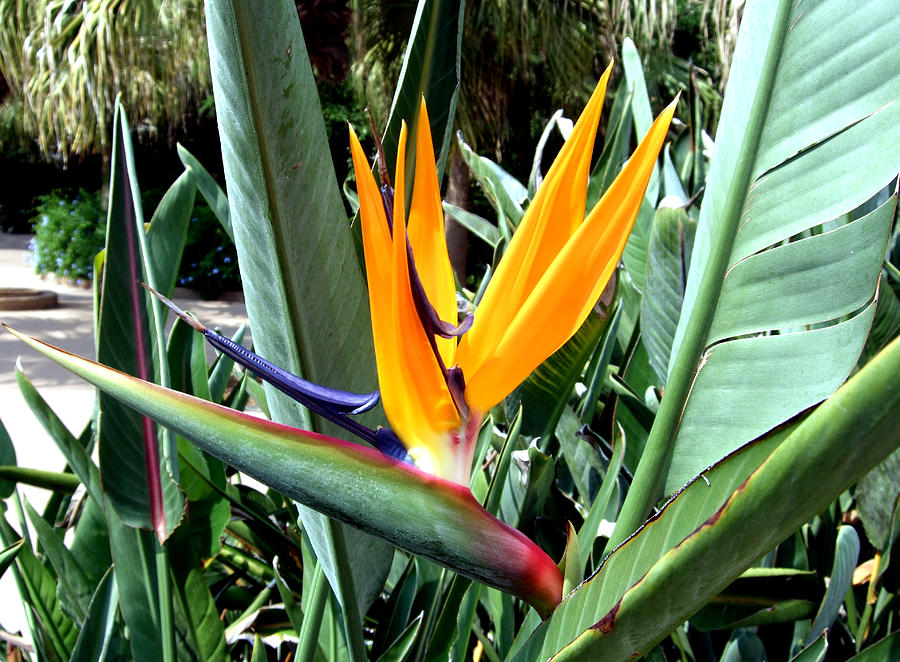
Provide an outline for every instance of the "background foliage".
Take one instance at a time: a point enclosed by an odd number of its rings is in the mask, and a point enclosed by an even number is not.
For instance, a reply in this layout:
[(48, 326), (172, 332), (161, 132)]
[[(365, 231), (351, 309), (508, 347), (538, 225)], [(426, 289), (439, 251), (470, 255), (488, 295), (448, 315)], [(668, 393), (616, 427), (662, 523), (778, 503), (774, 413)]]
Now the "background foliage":
[(93, 279), (94, 258), (105, 243), (105, 220), (99, 193), (90, 193), (82, 189), (76, 193), (63, 190), (56, 190), (40, 198), (40, 204), (35, 210), (34, 225), (35, 231), (30, 258), (37, 272), (41, 274), (55, 273), (74, 282), (89, 281)]

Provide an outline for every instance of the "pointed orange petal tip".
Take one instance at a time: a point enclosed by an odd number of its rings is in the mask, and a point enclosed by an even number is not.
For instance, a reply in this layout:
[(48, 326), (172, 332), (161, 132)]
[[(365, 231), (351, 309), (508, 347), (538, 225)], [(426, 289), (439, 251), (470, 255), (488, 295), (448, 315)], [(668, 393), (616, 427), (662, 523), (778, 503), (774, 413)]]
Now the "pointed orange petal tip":
[[(471, 330), (463, 337), (457, 349), (456, 357), (467, 378), (472, 379), (490, 362), (528, 299), (536, 289), (558, 255), (584, 221), (591, 158), (612, 64), (604, 72), (531, 202), (483, 296)], [(502, 389), (482, 399), (480, 404), (499, 402), (510, 392)], [(496, 366), (494, 370), (504, 372), (505, 366)]]

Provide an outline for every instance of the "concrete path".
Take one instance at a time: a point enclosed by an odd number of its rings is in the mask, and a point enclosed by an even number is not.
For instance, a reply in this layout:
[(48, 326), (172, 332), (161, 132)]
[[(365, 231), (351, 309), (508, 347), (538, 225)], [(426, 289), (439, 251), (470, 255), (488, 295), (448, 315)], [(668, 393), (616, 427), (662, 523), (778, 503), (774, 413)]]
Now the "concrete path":
[[(75, 436), (79, 435), (90, 418), (95, 395), (94, 388), (47, 360), (0, 328), (0, 419), (14, 443), (18, 466), (57, 471), (63, 468), (65, 461), (54, 443), (32, 415), (19, 391), (14, 373), (17, 357), (21, 362), (25, 373), (52, 408)], [(0, 233), (0, 288), (30, 288), (57, 292), (59, 304), (56, 308), (26, 311), (0, 311), (0, 320), (14, 328), (71, 352), (94, 359), (92, 290), (66, 286), (37, 276), (25, 258), (30, 236)], [(232, 335), (246, 319), (244, 304), (234, 302), (211, 302), (176, 296), (175, 300), (181, 307), (189, 309), (208, 325), (217, 325), (225, 335)], [(0, 581), (0, 628), (8, 632), (25, 631), (25, 620), (11, 572), (7, 571)], [(40, 512), (50, 495), (44, 490), (25, 487), (19, 492)], [(8, 512), (7, 517), (16, 528), (20, 527), (15, 515)]]

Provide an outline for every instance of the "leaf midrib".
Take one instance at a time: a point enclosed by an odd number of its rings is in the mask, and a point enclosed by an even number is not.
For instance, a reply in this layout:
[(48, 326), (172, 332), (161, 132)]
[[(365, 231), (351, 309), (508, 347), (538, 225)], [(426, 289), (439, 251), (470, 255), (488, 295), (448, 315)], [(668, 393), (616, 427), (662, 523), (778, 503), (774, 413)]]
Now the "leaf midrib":
[[(292, 350), (292, 356), (296, 364), (287, 368), (302, 377), (309, 379), (314, 378), (309, 372), (310, 359), (304, 349), (302, 325), (295, 302), (298, 301), (293, 279), (287, 277), (284, 265), (288, 263), (284, 250), (286, 244), (281, 228), (281, 211), (277, 202), (277, 192), (273, 189), (275, 178), (269, 162), (270, 150), (259, 114), (251, 109), (262, 107), (254, 74), (254, 69), (249, 60), (251, 51), (245, 29), (246, 25), (252, 22), (245, 16), (235, 21), (237, 37), (240, 47), (240, 55), (250, 101), (248, 112), (252, 122), (259, 151), (263, 183), (265, 187), (267, 205), (269, 209), (276, 262), (277, 282), (282, 285), (284, 296), (284, 306), (287, 310), (287, 318), (291, 328), (285, 331), (286, 338), (294, 338), (297, 342), (287, 343)], [(303, 409), (306, 420), (296, 422), (313, 431), (322, 433), (322, 422), (315, 416)], [(247, 5), (234, 4), (236, 12)], [(276, 399), (283, 397), (280, 393), (273, 393)], [(275, 406), (285, 412), (284, 408)]]

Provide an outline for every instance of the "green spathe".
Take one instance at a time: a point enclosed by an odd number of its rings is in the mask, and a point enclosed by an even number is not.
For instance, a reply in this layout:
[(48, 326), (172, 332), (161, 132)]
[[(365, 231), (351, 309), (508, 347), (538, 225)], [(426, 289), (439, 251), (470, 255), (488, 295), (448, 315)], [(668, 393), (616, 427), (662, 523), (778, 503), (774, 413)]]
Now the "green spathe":
[(379, 536), (404, 549), (427, 558), (478, 581), (520, 597), (546, 617), (561, 598), (562, 577), (555, 563), (525, 535), (493, 517), (476, 501), (467, 488), (430, 476), (404, 463), (386, 458), (374, 449), (256, 418), (200, 399), (151, 384), (51, 346), (5, 327), (22, 341), (80, 377), (182, 435), (220, 459), (306, 505)]

